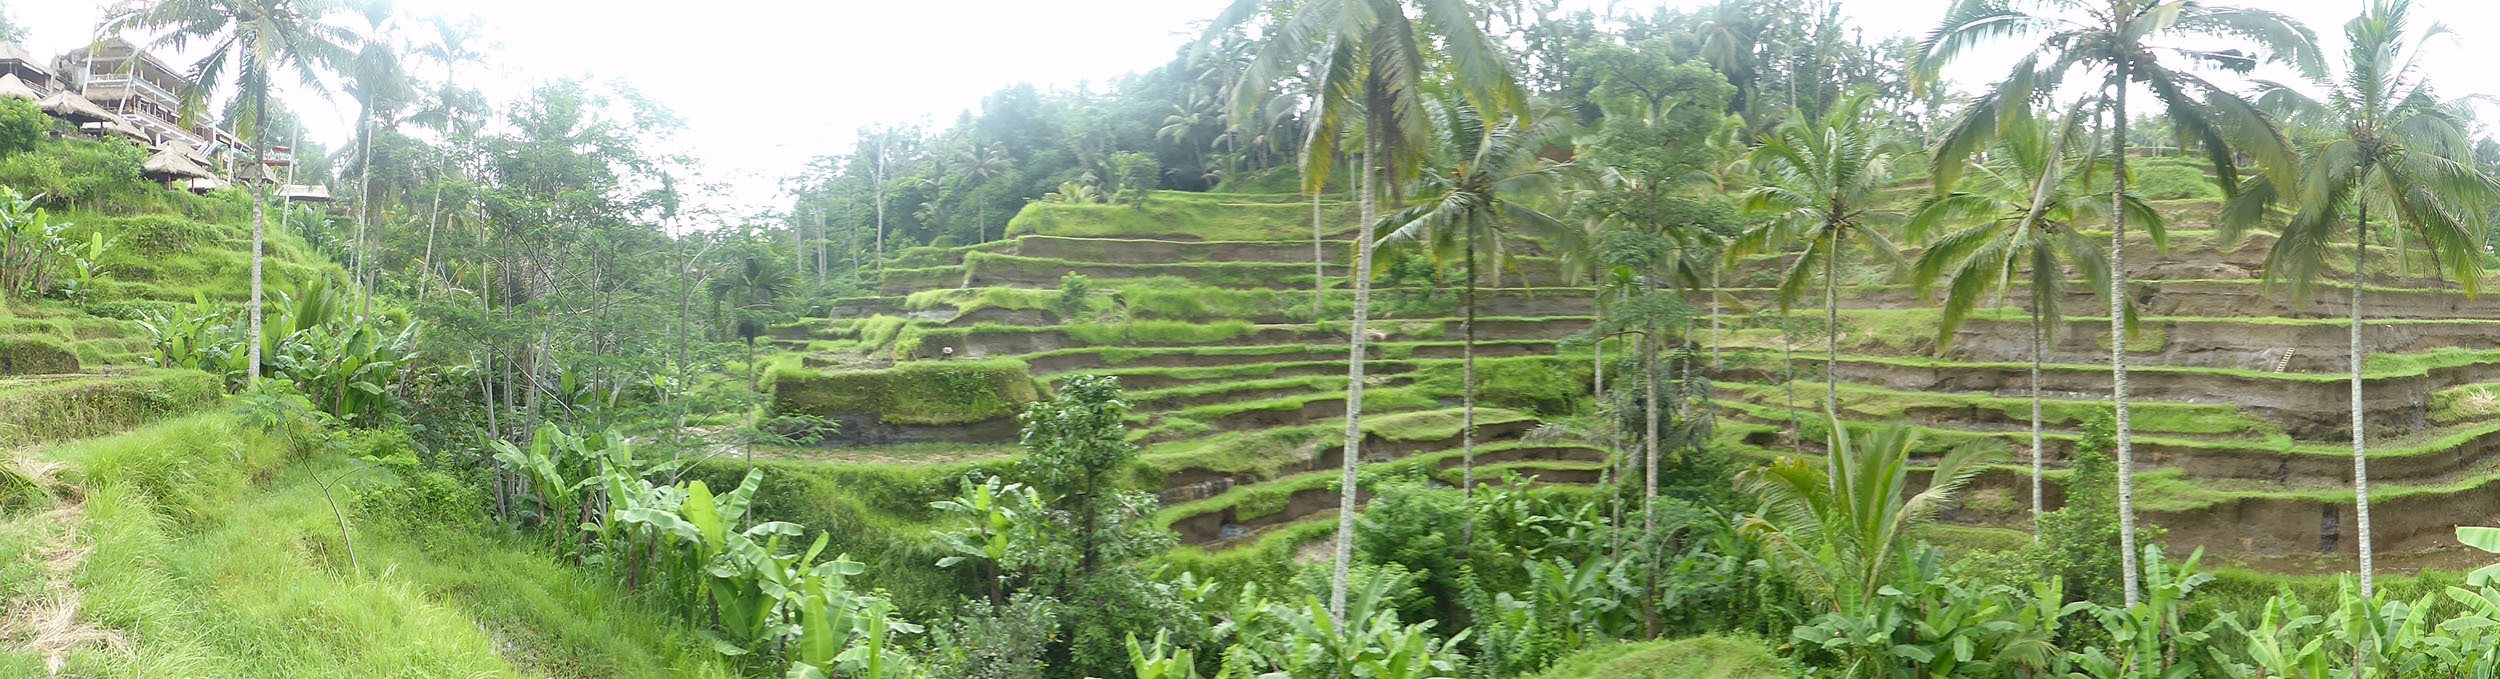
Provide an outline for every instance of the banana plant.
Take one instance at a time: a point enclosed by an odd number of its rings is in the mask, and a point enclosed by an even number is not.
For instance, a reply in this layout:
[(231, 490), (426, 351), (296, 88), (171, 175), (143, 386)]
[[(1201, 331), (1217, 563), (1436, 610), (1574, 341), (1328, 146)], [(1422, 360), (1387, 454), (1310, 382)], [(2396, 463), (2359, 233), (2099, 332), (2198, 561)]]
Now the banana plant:
[(953, 553), (936, 561), (937, 568), (950, 568), (969, 558), (983, 560), (988, 568), (989, 596), (992, 607), (1003, 607), (1006, 602), (1006, 569), (1020, 541), (1031, 538), (1032, 527), (1021, 521), (1023, 508), (1044, 507), (1037, 490), (1019, 483), (1007, 483), (997, 477), (987, 477), (978, 482), (967, 480), (957, 498), (932, 502), (931, 506), (958, 520), (961, 524), (957, 529), (931, 531)]
[(2349, 675), (2355, 678), (2413, 676), (2431, 664), (2429, 648), (2440, 643), (2431, 637), (2429, 623), (2431, 608), (2439, 594), (2431, 592), (2412, 604), (2401, 600), (2382, 601), (2379, 597), (2361, 595), (2350, 575), (2339, 579), (2339, 607), (2328, 619), (2329, 634), (2344, 646), (2356, 650), (2351, 655), (2358, 664)]
[[(878, 679), (925, 676), (894, 646), (894, 634), (920, 633), (923, 627), (896, 619), (894, 606), (884, 598), (858, 593), (850, 588), (846, 579), (864, 572), (864, 565), (845, 556), (811, 566), (801, 575), (800, 587), (791, 594), (788, 605), (797, 612), (798, 624), (790, 651), (792, 664), (786, 675), (792, 679), (807, 679), (840, 676), (856, 679)], [(811, 556), (825, 544), (822, 536), (809, 552)]]
[(2069, 655), (2080, 675), (2094, 679), (2131, 679), (2139, 677), (2196, 677), (2198, 660), (2212, 658), (2221, 650), (2214, 645), (2215, 631), (2224, 624), (2217, 619), (2198, 629), (2186, 629), (2181, 622), (2185, 599), (2197, 588), (2212, 581), (2215, 576), (2197, 571), (2203, 552), (2199, 549), (2173, 570), (2163, 559), (2159, 545), (2143, 546), (2143, 574), (2144, 596), (2134, 607), (2092, 607), (2091, 612), (2112, 641), (2108, 649), (2094, 647)]
[(2225, 623), (2246, 640), (2242, 651), (2253, 664), (2258, 677), (2269, 679), (2325, 679), (2330, 676), (2328, 655), (2325, 646), (2329, 640), (2323, 632), (2325, 617), (2313, 614), (2295, 597), (2278, 595), (2267, 600), (2255, 628), (2246, 627), (2233, 616), (2224, 617)]
[[(538, 523), (578, 529), (581, 524), (579, 511), (582, 487), (593, 479), (569, 478), (564, 468), (573, 464), (572, 459), (584, 451), (583, 441), (551, 423), (540, 427), (531, 438), (527, 449), (499, 439), (490, 441), (494, 459), (521, 475), (527, 484), (524, 497), (534, 502)], [(559, 522), (572, 521), (569, 525)]]
[(1195, 654), (1191, 649), (1174, 647), (1168, 644), (1168, 630), (1158, 630), (1151, 646), (1141, 646), (1134, 632), (1126, 636), (1126, 644), (1131, 664), (1137, 679), (1200, 679), (1195, 664)]
[(1403, 584), (1399, 578), (1379, 577), (1363, 583), (1346, 605), (1340, 622), (1317, 597), (1307, 597), (1301, 606), (1281, 606), (1271, 614), (1286, 623), (1289, 637), (1278, 654), (1284, 676), (1364, 677), (1382, 679), (1439, 679), (1450, 676), (1465, 659), (1455, 649), (1471, 635), (1465, 629), (1447, 639), (1434, 639), (1429, 632), (1436, 620), (1407, 625), (1399, 623), (1388, 593)]

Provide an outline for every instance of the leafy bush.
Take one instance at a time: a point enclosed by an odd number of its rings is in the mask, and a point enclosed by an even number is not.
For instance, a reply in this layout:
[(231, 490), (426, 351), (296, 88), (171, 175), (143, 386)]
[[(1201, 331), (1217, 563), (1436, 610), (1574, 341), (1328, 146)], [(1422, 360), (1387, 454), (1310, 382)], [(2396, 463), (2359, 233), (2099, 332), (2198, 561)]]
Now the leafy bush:
[(126, 212), (168, 201), (167, 191), (146, 180), (141, 174), (146, 152), (133, 145), (116, 142), (101, 142), (72, 139), (42, 142), (33, 150), (0, 158), (0, 183), (25, 193), (48, 195), (74, 206), (92, 209), (112, 209)]
[(1094, 287), (1089, 277), (1079, 273), (1070, 272), (1063, 275), (1060, 280), (1059, 294), (1054, 301), (1053, 309), (1059, 313), (1061, 318), (1072, 321), (1076, 319), (1085, 311), (1094, 292)]
[(33, 150), (55, 123), (32, 102), (18, 99), (0, 99), (0, 159)]
[[(261, 373), (293, 382), (316, 405), (331, 416), (369, 426), (395, 414), (400, 403), (392, 392), (402, 383), (403, 372), (417, 369), (416, 324), (394, 327), (386, 319), (345, 315), (346, 298), (327, 287), (321, 278), (297, 295), (280, 292), (268, 307), (263, 325)], [(202, 299), (189, 308), (153, 315), (143, 323), (155, 339), (156, 355), (149, 360), (152, 365), (197, 369), (221, 376), (232, 389), (244, 389), (250, 366), (249, 326), (240, 309), (213, 305)]]

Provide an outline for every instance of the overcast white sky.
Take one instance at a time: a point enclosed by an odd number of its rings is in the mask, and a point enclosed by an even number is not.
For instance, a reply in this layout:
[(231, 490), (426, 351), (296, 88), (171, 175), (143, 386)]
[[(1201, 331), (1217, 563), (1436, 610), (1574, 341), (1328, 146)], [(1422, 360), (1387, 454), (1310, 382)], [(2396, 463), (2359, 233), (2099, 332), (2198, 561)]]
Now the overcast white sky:
[[(513, 98), (538, 81), (567, 76), (590, 76), (627, 82), (683, 115), (689, 125), (681, 140), (699, 156), (711, 178), (732, 182), (732, 192), (707, 202), (737, 212), (779, 203), (777, 179), (798, 171), (809, 157), (846, 149), (856, 129), (885, 122), (948, 123), (990, 91), (1019, 82), (1060, 89), (1161, 65), (1227, 0), (713, 0), (663, 3), (646, 0), (399, 0), (412, 14), (480, 18), (501, 50), (480, 84), (498, 101)], [(2458, 35), (2426, 51), (2426, 70), (2447, 96), (2500, 91), (2500, 2), (2489, 0), (2415, 0), (2417, 21), (2447, 23)], [(85, 42), (102, 14), (102, 0), (0, 0), (0, 7), (31, 32), (26, 46), (41, 59)], [(1946, 0), (1841, 0), (1842, 9), (1872, 40), (1895, 33), (1916, 34), (1934, 26)], [(2340, 28), (2367, 0), (2243, 0), (2290, 14), (2310, 24), (2327, 41), (2340, 44)], [(296, 100), (309, 125), (335, 148), (352, 126), (353, 104), (342, 98), (336, 107), (319, 100)], [(1645, 12), (1655, 0), (1565, 0), (1566, 4)], [(2002, 64), (1976, 63), (1951, 76), (1973, 82), (2002, 75)], [(1677, 6), (1705, 4), (1697, 0), (1666, 0)]]

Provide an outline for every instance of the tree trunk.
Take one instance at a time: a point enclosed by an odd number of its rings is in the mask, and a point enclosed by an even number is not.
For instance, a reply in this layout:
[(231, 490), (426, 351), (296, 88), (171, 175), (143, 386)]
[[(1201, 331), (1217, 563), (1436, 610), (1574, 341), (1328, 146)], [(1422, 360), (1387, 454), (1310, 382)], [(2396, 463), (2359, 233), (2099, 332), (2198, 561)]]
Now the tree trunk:
[(1718, 263), (1713, 262), (1711, 266), (1709, 299), (1711, 330), (1711, 368), (1715, 374), (1722, 369), (1720, 344), (1721, 340), (1720, 272)]
[(1475, 262), (1476, 244), (1471, 233), (1466, 244), (1466, 282), (1463, 292), (1464, 313), (1462, 351), (1462, 502), (1471, 508), (1462, 524), (1462, 556), (1464, 546), (1472, 544), (1472, 531), (1474, 514), (1472, 510), (1472, 490), (1475, 485), (1474, 462), (1476, 429), (1475, 424), (1476, 383), (1474, 350), (1475, 334), (1477, 274)]
[(2031, 306), (2032, 323), (2030, 380), (2028, 388), (2031, 402), (2031, 474), (2030, 485), (2033, 525), (2033, 543), (2039, 545), (2041, 522), (2044, 513), (2043, 494), (2043, 411), (2040, 389), (2040, 377), (2042, 370), (2045, 327), (2043, 323), (2040, 305), (2035, 301)]
[(2111, 274), (2108, 300), (2110, 305), (2112, 390), (2122, 567), (2123, 604), (2131, 608), (2139, 601), (2139, 572), (2133, 499), (2134, 488), (2130, 414), (2128, 404), (2126, 340), (2124, 316), (2127, 303), (2127, 275), (2124, 262), (2125, 224), (2124, 201), (2126, 182), (2127, 126), (2125, 102), (2129, 82), (2127, 69), (2123, 63), (2118, 67), (2112, 112), (2113, 172), (2111, 199), (2112, 244), (2108, 260)]
[(358, 285), (358, 317), (369, 314), (371, 291), (366, 279), (370, 274), (370, 251), (366, 233), (371, 211), (372, 192), (370, 188), (371, 167), (373, 163), (371, 155), (373, 126), (370, 103), (360, 107), (360, 161), (359, 193), (354, 253), (355, 278)]
[(1312, 194), (1312, 225), (1315, 281), (1312, 314), (1312, 318), (1315, 322), (1324, 315), (1325, 279), (1325, 259), (1322, 220), (1322, 191), (1315, 190)]
[(253, 208), (252, 250), (250, 258), (250, 300), (248, 314), (248, 349), (247, 384), (257, 386), (261, 377), (263, 334), (265, 228), (265, 193), (268, 188), (266, 157), (268, 131), (267, 120), (267, 94), (264, 88), (256, 88), (253, 98), (254, 112), (254, 171), (260, 173), (263, 179), (252, 191)]
[(883, 238), (885, 234), (885, 217), (886, 207), (885, 194), (887, 145), (891, 139), (881, 138), (878, 144), (878, 154), (874, 182), (874, 194), (875, 234), (873, 260), (880, 276), (883, 272)]
[(1346, 404), (1346, 425), (1342, 459), (1341, 491), (1331, 587), (1330, 610), (1333, 619), (1341, 625), (1344, 621), (1351, 562), (1357, 493), (1357, 468), (1362, 440), (1361, 415), (1363, 402), (1367, 313), (1371, 287), (1368, 274), (1372, 257), (1372, 240), (1378, 208), (1378, 194), (1387, 168), (1371, 166), (1380, 159), (1379, 142), (1367, 140), (1364, 157), (1358, 164), (1363, 166), (1363, 188), (1360, 192), (1355, 262), (1350, 274), (1354, 298), (1349, 344), (1350, 350)]
[(1837, 228), (1830, 231), (1830, 242), (1826, 256), (1826, 323), (1827, 357), (1824, 376), (1827, 384), (1826, 405), (1827, 415), (1833, 418), (1833, 436), (1847, 435), (1839, 427), (1837, 419), (1838, 410), (1836, 369), (1837, 361), (1837, 266), (1841, 253), (1841, 233)]
[(439, 228), (442, 186), (442, 162), (438, 159), (438, 167), (431, 206), (429, 210), (427, 236), (423, 259), (423, 267), (418, 278), (417, 300), (421, 305), (425, 298), (429, 282), (435, 271), (435, 264), (433, 257), (436, 234)]
[(2351, 426), (2354, 472), (2356, 539), (2358, 553), (2361, 597), (2369, 598), (2373, 590), (2373, 552), (2364, 422), (2364, 396), (2363, 373), (2365, 355), (2362, 301), (2368, 220), (2367, 200), (2360, 201), (2355, 242), (2354, 274), (2350, 294), (2349, 356)]
[(1645, 477), (1643, 509), (1644, 513), (1643, 532), (1647, 535), (1655, 528), (1651, 510), (1657, 495), (1658, 479), (1657, 469), (1660, 445), (1658, 438), (1661, 410), (1658, 403), (1658, 383), (1660, 375), (1657, 364), (1656, 323), (1649, 323), (1642, 336), (1640, 349), (1643, 355), (1645, 378), (1645, 430), (1642, 434)]
[[(1645, 373), (1645, 384), (1644, 481), (1643, 521), (1642, 526), (1644, 571), (1648, 574), (1641, 599), (1641, 609), (1645, 632), (1649, 638), (1656, 638), (1661, 632), (1655, 604), (1658, 546), (1646, 541), (1654, 539), (1656, 534), (1654, 503), (1657, 496), (1658, 480), (1660, 411), (1657, 386), (1660, 376), (1657, 364), (1657, 344), (1655, 339), (1658, 327), (1653, 316), (1646, 324), (1641, 343)], [(1653, 282), (1650, 292), (1654, 299), (1655, 291)]]

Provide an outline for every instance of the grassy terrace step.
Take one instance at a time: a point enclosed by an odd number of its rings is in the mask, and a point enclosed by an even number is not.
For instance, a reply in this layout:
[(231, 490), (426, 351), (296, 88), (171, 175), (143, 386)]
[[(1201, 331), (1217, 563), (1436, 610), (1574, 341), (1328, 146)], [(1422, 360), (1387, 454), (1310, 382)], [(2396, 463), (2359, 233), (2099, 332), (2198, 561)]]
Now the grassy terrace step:
[[(2027, 431), (2032, 406), (2029, 397), (1889, 390), (1844, 383), (1839, 386), (1841, 417), (1861, 421), (1905, 420), (1914, 423), (1979, 431)], [(2249, 444), (2289, 445), (2292, 441), (2273, 423), (2227, 404), (2145, 401), (2131, 406), (2133, 429), (2140, 434), (2241, 442)], [(1722, 393), (1755, 405), (1786, 408), (1788, 398), (1796, 398), (1797, 413), (1823, 413), (1824, 384), (1802, 380), (1786, 384), (1755, 384), (1721, 381), (1711, 385)], [(2109, 412), (2107, 399), (2067, 398), (2042, 398), (2042, 420), (2048, 429), (2070, 433), (2093, 414)]]
[(113, 434), (206, 407), (223, 394), (218, 378), (202, 371), (172, 369), (149, 369), (129, 372), (0, 378), (0, 449)]
[[(2224, 440), (2141, 433), (2134, 438), (2137, 467), (2141, 471), (2172, 470), (2198, 482), (2239, 483), (2274, 489), (2333, 488), (2350, 484), (2351, 452), (2348, 443)], [(2500, 464), (2500, 422), (2481, 422), (2470, 425), (2444, 428), (2400, 441), (2373, 443), (2369, 449), (2372, 480), (2393, 483), (2430, 483), (2460, 478)], [(1742, 424), (1779, 429), (1793, 416), (1808, 450), (1819, 450), (1825, 428), (1820, 410), (1809, 407), (1790, 412), (1781, 405), (1719, 399), (1716, 403), (1723, 415), (1722, 425)], [(1991, 439), (2016, 450), (2029, 446), (2028, 430), (1978, 430), (1945, 425), (1918, 425), (1926, 434), (1921, 456), (1933, 456), (1963, 442)], [(2063, 466), (2078, 438), (2071, 430), (2049, 429), (2042, 437), (2047, 461), (2052, 467)], [(1847, 423), (1854, 431), (1883, 426), (1884, 420), (1850, 419)], [(1820, 403), (1820, 398), (1807, 398), (1801, 389), (1801, 403)], [(1765, 445), (1769, 439), (1751, 441), (1751, 445)], [(2140, 413), (2159, 408), (2130, 409)]]
[[(988, 253), (972, 253), (966, 256), (962, 286), (995, 286), (1056, 288), (1065, 274), (1074, 273), (1100, 280), (1177, 277), (1223, 287), (1309, 289), (1315, 280), (1312, 267), (1304, 263), (1228, 262), (1215, 261), (1150, 264), (1125, 264), (1063, 260)], [(1331, 267), (1328, 276), (1343, 277), (1344, 267)], [(894, 291), (894, 281), (890, 278), (883, 283), (883, 290)], [(921, 285), (907, 290), (924, 289), (931, 286)]]
[[(1076, 261), (1133, 264), (1219, 261), (1281, 263), (1297, 264), (1309, 271), (1315, 254), (1313, 244), (1307, 234), (1299, 241), (1254, 240), (1250, 241), (1193, 241), (1132, 238), (1084, 238), (1036, 235), (1021, 236), (1012, 241), (1011, 254), (1029, 257)], [(1320, 243), (1317, 253), (1328, 263), (1341, 268), (1351, 262), (1352, 240), (1327, 240)]]
[[(1086, 347), (1049, 351), (1013, 357), (1026, 362), (1036, 376), (1110, 368), (1197, 367), (1276, 362), (1293, 363), (1320, 361), (1346, 356), (1347, 348), (1336, 344), (1301, 344), (1297, 345), (1188, 347)], [(1367, 357), (1392, 360), (1416, 358), (1443, 359), (1460, 357), (1463, 342), (1384, 342), (1367, 344)], [(1475, 352), (1479, 359), (1556, 354), (1559, 344), (1549, 340), (1516, 340), (1476, 343)]]
[[(2307, 299), (2295, 301), (2286, 289), (2250, 279), (2137, 281), (2130, 285), (2141, 316), (2227, 318), (2239, 317), (2345, 318), (2350, 288), (2336, 283), (2321, 283)], [(2453, 290), (2372, 286), (2363, 287), (2364, 314), (2372, 319), (2500, 320), (2500, 294), (2469, 298)], [(1840, 293), (1844, 309), (1920, 309), (1936, 307), (1935, 301), (1920, 300), (1908, 285), (1846, 285)], [(1756, 309), (1773, 308), (1774, 292), (1770, 288), (1721, 288), (1726, 299)], [(2084, 285), (2068, 285), (2060, 307), (2069, 310), (2106, 309), (2108, 304)], [(2020, 308), (2028, 297), (2027, 287), (2015, 285), (2004, 295), (2009, 305)], [(1795, 313), (1802, 316), (1816, 309), (1811, 302), (1801, 302)]]
[[(1167, 505), (1177, 499), (1203, 495), (1206, 488), (1222, 488), (1338, 465), (1343, 448), (1343, 423), (1326, 423), (1232, 432), (1147, 446), (1141, 455), (1141, 485), (1164, 487)], [(1458, 446), (1463, 416), (1461, 408), (1440, 409), (1364, 417), (1363, 428), (1366, 433), (1363, 454), (1366, 461), (1381, 461)], [(1475, 415), (1479, 440), (1492, 443), (1522, 436), (1540, 424), (1534, 416), (1514, 410), (1479, 407)]]
[[(961, 327), (908, 326), (893, 340), (894, 355), (902, 360), (942, 358), (949, 347), (956, 358), (1022, 355), (1079, 347), (1111, 347), (1230, 346), (1332, 343), (1346, 342), (1348, 325), (1342, 323), (1256, 324), (1240, 321), (1208, 323), (1157, 320), (1035, 326), (992, 324)], [(1594, 319), (1586, 317), (1479, 318), (1475, 324), (1478, 341), (1558, 340), (1587, 331)], [(1465, 335), (1465, 323), (1458, 319), (1381, 320), (1368, 326), (1376, 341), (1459, 340)]]
[[(2130, 369), (2130, 390), (2137, 400), (2232, 404), (2247, 412), (2272, 419), (2296, 440), (2316, 441), (2348, 436), (2349, 396), (2346, 378), (2342, 375), (2264, 372), (2238, 369), (2147, 366)], [(2450, 350), (2422, 354), (2372, 357), (2364, 378), (2371, 397), (2366, 402), (2374, 433), (2394, 438), (2411, 435), (2427, 427), (2430, 393), (2453, 386), (2500, 381), (2500, 351)], [(2008, 395), (2027, 393), (2030, 364), (2007, 362), (1961, 362), (1919, 358), (1842, 356), (1837, 366), (1840, 381), (1897, 391), (1957, 392)], [(2043, 392), (2082, 394), (2107, 393), (2110, 374), (2105, 365), (2051, 364), (2042, 367)], [(1739, 381), (1772, 382), (1780, 379), (1775, 359), (1732, 368), (1725, 377)], [(1792, 360), (1803, 375), (1822, 368), (1822, 358), (1800, 355)]]
[[(2338, 319), (2143, 316), (2128, 343), (2134, 365), (2229, 368), (2271, 372), (2279, 365), (2298, 372), (2341, 372), (2347, 369), (2348, 321)], [(1841, 313), (1842, 350), (1855, 354), (1889, 356), (1933, 356), (1940, 311), (1925, 309), (1849, 310)], [(2369, 354), (2382, 355), (2430, 352), (2458, 346), (2472, 346), (2500, 333), (2500, 321), (2473, 319), (2451, 320), (2384, 319), (2364, 322), (2364, 342)], [(1984, 362), (2028, 362), (2031, 326), (2027, 312), (2017, 309), (1979, 310), (1962, 325), (1944, 359)], [(2069, 316), (2058, 325), (2047, 347), (2046, 360), (2055, 363), (2090, 363), (2107, 361), (2109, 328), (2106, 317)], [(1792, 338), (1765, 324), (1769, 319), (1740, 317), (1725, 319), (1732, 327), (1720, 336), (1729, 349), (1777, 350), (1792, 342), (1799, 351), (1820, 351), (1820, 324)]]
[[(1120, 205), (1085, 205), (1039, 202), (1029, 204), (1009, 222), (1006, 233), (1075, 237), (1226, 241), (1305, 241), (1311, 238), (1312, 207), (1308, 197), (1289, 194), (1239, 194), (1156, 191), (1139, 207)], [(1355, 205), (1344, 201), (1323, 201), (1321, 219), (1325, 237), (1341, 237), (1353, 230), (1356, 222)]]
[[(1153, 417), (1154, 426), (1132, 431), (1131, 439), (1147, 445), (1222, 432), (1264, 429), (1330, 421), (1341, 421), (1347, 411), (1345, 394), (1341, 387), (1335, 391), (1309, 392), (1264, 399), (1242, 400), (1191, 407)], [(1434, 409), (1441, 403), (1429, 390), (1413, 387), (1389, 387), (1365, 390), (1365, 413), (1397, 413)]]
[[(1180, 533), (1185, 544), (1202, 545), (1234, 541), (1259, 531), (1295, 522), (1338, 509), (1340, 500), (1336, 485), (1343, 473), (1334, 467), (1303, 472), (1261, 483), (1234, 485), (1220, 493), (1192, 501), (1166, 506), (1153, 520)], [(1478, 481), (1486, 484), (1498, 481), (1505, 472), (1543, 477), (1543, 483), (1574, 485), (1593, 483), (1606, 461), (1540, 460), (1482, 463), (1491, 454), (1536, 444), (1501, 443), (1479, 446)], [(1363, 475), (1404, 471), (1453, 482), (1462, 475), (1458, 468), (1444, 466), (1444, 462), (1462, 451), (1451, 450), (1362, 463)]]
[[(1133, 318), (1199, 322), (1306, 323), (1315, 318), (1332, 321), (1351, 318), (1351, 292), (1339, 282), (1326, 291), (1324, 308), (1314, 314), (1310, 289), (1231, 288), (1210, 286), (1182, 277), (1096, 281), (1099, 287), (1117, 292)], [(838, 301), (827, 311), (836, 322), (878, 315), (915, 318), (955, 326), (997, 323), (1024, 325), (1054, 325), (1062, 322), (1056, 308), (1059, 298), (1054, 278), (1052, 289), (947, 286), (915, 290), (904, 296), (859, 298)], [(1487, 288), (1478, 290), (1478, 315), (1482, 317), (1590, 316), (1595, 312), (1590, 288), (1556, 287), (1552, 288)], [(1457, 291), (1376, 287), (1372, 318), (1444, 318), (1462, 315)], [(1108, 293), (1094, 298), (1086, 313), (1096, 315), (1114, 312)], [(828, 324), (825, 320), (803, 321), (802, 326)]]
[[(2263, 277), (2265, 260), (2274, 241), (2273, 234), (2249, 233), (2227, 247), (2219, 243), (2217, 233), (2209, 230), (2172, 230), (2167, 250), (2158, 250), (2142, 230), (2132, 231), (2126, 254), (2130, 279), (2141, 281), (2196, 279), (2255, 279)], [(2372, 245), (2367, 268), (2373, 284), (2448, 288), (2454, 285), (2432, 275), (2440, 269), (2419, 249), (2410, 249), (2406, 260), (2399, 264), (2394, 248)], [(1771, 253), (1744, 257), (1724, 274), (1724, 281), (1752, 285), (1769, 285), (1786, 273), (1795, 253)], [(1892, 269), (1869, 251), (1846, 256), (1842, 274), (1845, 282), (1869, 282), (1892, 275)], [(2330, 252), (2324, 277), (2339, 280), (2350, 279), (2349, 248), (2347, 244)], [(2089, 242), (2108, 243), (2108, 233), (2084, 231)], [(1918, 257), (1918, 247), (1903, 248), (1904, 261)]]

